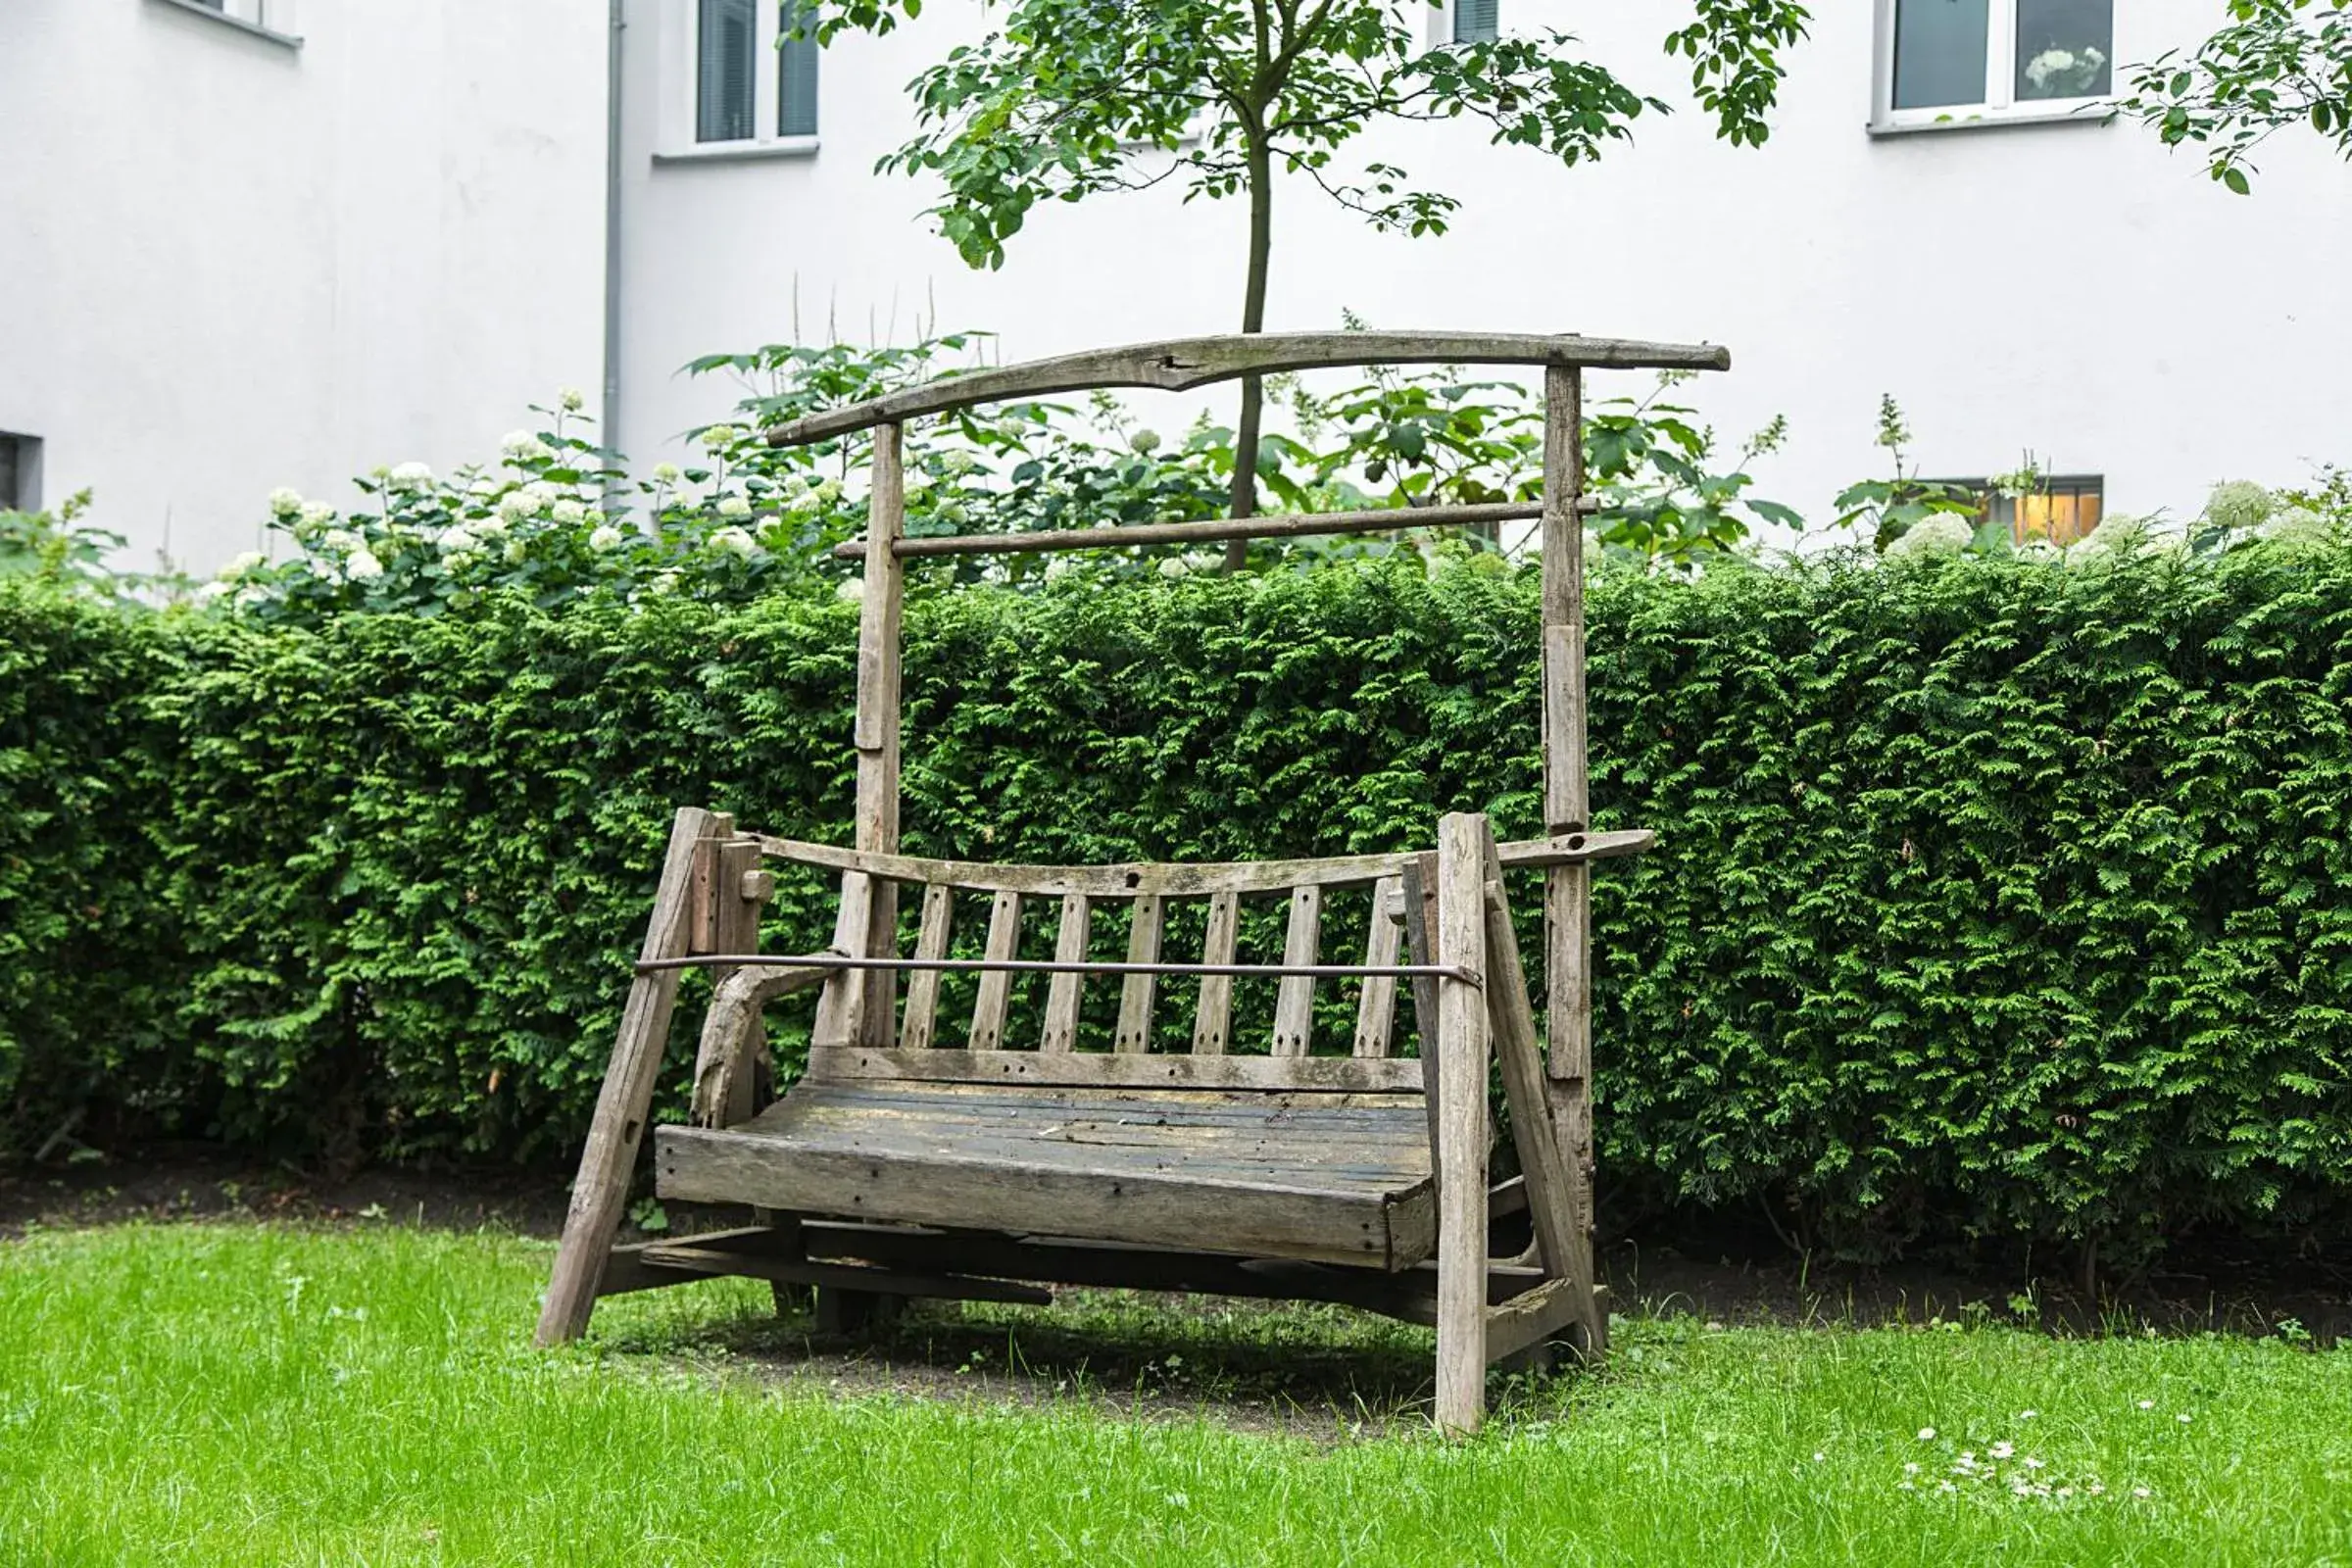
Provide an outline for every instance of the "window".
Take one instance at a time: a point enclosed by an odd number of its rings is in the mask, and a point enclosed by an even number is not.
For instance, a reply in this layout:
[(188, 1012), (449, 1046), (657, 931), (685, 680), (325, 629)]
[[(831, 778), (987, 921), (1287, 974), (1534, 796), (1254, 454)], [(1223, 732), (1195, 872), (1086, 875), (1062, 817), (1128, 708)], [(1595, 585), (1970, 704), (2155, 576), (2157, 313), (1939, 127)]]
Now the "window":
[(1455, 42), (1492, 42), (1497, 37), (1499, 0), (1453, 0), (1451, 39)]
[(40, 441), (33, 437), (0, 432), (0, 511), (34, 511), (39, 505)]
[(2113, 0), (1881, 0), (1880, 66), (1875, 122), (1882, 128), (1913, 128), (1930, 124), (2066, 117), (2106, 96), (2113, 86)]
[[(815, 19), (808, 0), (693, 0), (692, 74), (694, 143), (703, 146), (755, 146), (774, 138), (808, 137), (816, 134), (819, 47), (813, 35), (795, 37), (795, 30)], [(772, 97), (775, 108), (772, 132), (762, 131), (760, 103)]]
[(2103, 514), (2103, 475), (2044, 475), (2026, 493), (2010, 497), (1995, 490), (1987, 478), (1970, 478), (1934, 481), (1966, 491), (1975, 504), (1977, 521), (1992, 521), (2007, 528), (2014, 545), (2039, 540), (2060, 546), (2069, 545), (2094, 531)]

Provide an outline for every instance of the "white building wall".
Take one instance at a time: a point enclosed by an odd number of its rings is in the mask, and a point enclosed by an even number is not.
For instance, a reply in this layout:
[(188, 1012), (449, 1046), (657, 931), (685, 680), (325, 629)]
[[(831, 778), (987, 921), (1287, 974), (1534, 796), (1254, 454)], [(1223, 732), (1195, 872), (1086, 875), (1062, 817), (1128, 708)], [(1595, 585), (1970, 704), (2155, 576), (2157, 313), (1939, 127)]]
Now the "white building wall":
[(267, 490), (283, 483), (341, 503), (350, 473), (413, 458), (441, 466), (494, 455), (497, 437), (564, 384), (596, 387), (603, 340), (606, 7), (581, 0), (270, 0), (267, 20), (303, 39), (295, 49), (161, 0), (0, 0), (0, 428), (43, 438), (46, 501), (92, 486), (95, 521), (126, 535), (141, 565), (161, 547), (199, 571), (258, 543)]
[[(1758, 466), (1759, 491), (1821, 517), (1843, 483), (1885, 471), (1873, 439), (1879, 394), (1895, 393), (1912, 418), (1918, 463), (1932, 475), (2008, 470), (2028, 448), (2051, 470), (2104, 473), (2109, 511), (2192, 510), (2220, 477), (2295, 480), (2317, 460), (2352, 460), (2352, 401), (2330, 369), (2352, 356), (2352, 171), (2295, 132), (2266, 148), (2254, 197), (2233, 198), (2136, 125), (2078, 123), (1871, 135), (1873, 8), (1857, 2), (1818, 7), (1764, 150), (1727, 149), (1695, 108), (1641, 122), (1637, 141), (1574, 172), (1457, 123), (1394, 129), (1367, 146), (1465, 200), (1451, 234), (1421, 240), (1376, 237), (1298, 181), (1280, 193), (1270, 327), (1334, 327), (1344, 307), (1384, 327), (1479, 327), (1713, 339), (1733, 347), (1735, 370), (1687, 390), (1731, 440), (1785, 412), (1793, 442)], [(675, 55), (688, 0), (629, 0), (622, 442), (641, 463), (672, 453), (677, 432), (722, 415), (734, 389), (672, 373), (693, 355), (796, 338), (909, 339), (922, 323), (995, 329), (1005, 359), (1237, 325), (1242, 266), (1240, 202), (1181, 204), (1174, 188), (1036, 211), (1001, 272), (971, 272), (919, 217), (932, 187), (871, 169), (914, 128), (903, 84), (978, 25), (973, 0), (940, 0), (893, 37), (839, 39), (824, 59), (820, 148), (811, 156), (721, 162), (655, 161), (679, 147), (684, 79)], [(1659, 49), (1671, 16), (1653, 7), (1503, 0), (1505, 24), (1566, 27), (1640, 86), (1685, 104), (1684, 72)], [(2133, 61), (2200, 36), (2216, 20), (2208, 0), (2129, 0), (2118, 6), (2117, 58)], [(1166, 422), (1181, 423), (1212, 394), (1170, 397)]]

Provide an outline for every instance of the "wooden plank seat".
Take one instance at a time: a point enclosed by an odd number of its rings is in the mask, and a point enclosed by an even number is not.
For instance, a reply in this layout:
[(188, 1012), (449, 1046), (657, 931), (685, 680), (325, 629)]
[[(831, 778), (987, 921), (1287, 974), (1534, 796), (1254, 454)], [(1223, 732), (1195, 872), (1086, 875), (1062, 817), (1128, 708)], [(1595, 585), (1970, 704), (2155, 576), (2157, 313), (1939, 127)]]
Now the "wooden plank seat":
[(820, 1215), (1142, 1244), (1240, 1255), (1404, 1269), (1434, 1253), (1434, 1185), (1421, 1095), (1144, 1089), (878, 1078), (806, 1083), (751, 1121), (724, 1130), (667, 1126), (657, 1131), (657, 1188), (664, 1199), (735, 1202)]

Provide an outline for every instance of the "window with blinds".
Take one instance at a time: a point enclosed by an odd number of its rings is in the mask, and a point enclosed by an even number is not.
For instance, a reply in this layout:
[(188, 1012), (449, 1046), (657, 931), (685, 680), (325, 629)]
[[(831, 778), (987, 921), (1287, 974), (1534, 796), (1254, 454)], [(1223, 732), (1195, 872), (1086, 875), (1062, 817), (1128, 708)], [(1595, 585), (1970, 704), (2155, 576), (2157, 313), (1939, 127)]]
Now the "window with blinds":
[(19, 438), (0, 432), (0, 511), (27, 510), (22, 492)]
[(756, 0), (698, 0), (696, 138), (701, 142), (744, 141), (754, 139), (759, 53)]
[[(778, 136), (815, 136), (818, 129), (818, 70), (820, 47), (814, 32), (817, 9), (808, 0), (782, 0), (779, 11)], [(796, 29), (806, 29), (805, 34), (796, 36)]]
[(1455, 42), (1485, 42), (1494, 40), (1497, 36), (1499, 0), (1452, 0), (1452, 37)]

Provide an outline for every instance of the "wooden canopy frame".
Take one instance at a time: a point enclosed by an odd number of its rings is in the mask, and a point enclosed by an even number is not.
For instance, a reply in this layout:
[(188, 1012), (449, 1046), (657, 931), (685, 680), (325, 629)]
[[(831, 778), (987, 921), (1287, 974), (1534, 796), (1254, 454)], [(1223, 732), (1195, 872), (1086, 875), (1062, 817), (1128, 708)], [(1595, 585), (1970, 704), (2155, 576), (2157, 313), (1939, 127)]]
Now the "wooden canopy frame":
[[(765, 433), (776, 446), (873, 432), (868, 533), (836, 552), (863, 562), (856, 718), (857, 787), (852, 845), (845, 849), (737, 832), (730, 817), (691, 808), (677, 814), (656, 906), (580, 1168), (537, 1337), (545, 1344), (577, 1336), (599, 1296), (722, 1271), (816, 1285), (847, 1302), (860, 1291), (1035, 1300), (1041, 1294), (1006, 1279), (1052, 1279), (1342, 1299), (1439, 1324), (1439, 1421), (1454, 1431), (1478, 1425), (1487, 1362), (1573, 1325), (1590, 1352), (1605, 1345), (1606, 1313), (1592, 1281), (1592, 862), (1647, 847), (1647, 832), (1592, 833), (1588, 760), (1581, 429), (1586, 368), (1728, 369), (1724, 348), (1564, 335), (1340, 332), (1178, 339), (953, 376), (796, 420)], [(1480, 816), (1446, 817), (1437, 853), (1227, 865), (999, 866), (900, 854), (903, 612), (907, 561), (937, 555), (1052, 551), (1487, 524), (1521, 517), (1541, 522), (1544, 839), (1496, 846)], [(939, 1238), (867, 1225), (846, 1241), (837, 1222), (757, 1207), (754, 1230), (636, 1250), (612, 1247), (648, 1116), (680, 967), (710, 964), (720, 976), (696, 1073), (696, 1129), (663, 1130), (663, 1179), (681, 1196), (792, 1204), (798, 1190), (746, 1172), (725, 1129), (752, 1119), (762, 1097), (759, 1008), (776, 995), (821, 985), (812, 1070), (837, 1083), (864, 1078), (1165, 1086), (1358, 1097), (1380, 1116), (1381, 1096), (1427, 1091), (1439, 1277), (1385, 1284), (1291, 1236), (1287, 1262), (1242, 1263), (1187, 1252), (1099, 1254), (1035, 1236)], [(1542, 366), (1545, 382), (1541, 502), (1456, 506), (969, 536), (906, 537), (903, 434), (907, 421), (1003, 400), (1111, 386), (1180, 389), (1272, 371), (1396, 363)], [(1192, 1056), (1071, 1056), (1080, 983), (1089, 974), (1122, 978), (1118, 1053), (1144, 1052), (1157, 977), (1201, 976), (1201, 1017)], [(769, 858), (840, 872), (844, 893), (829, 952), (771, 959), (757, 951)], [(1536, 1236), (1516, 1264), (1490, 1263), (1489, 1220), (1515, 1205), (1507, 1191), (1486, 1192), (1488, 1041), (1501, 1053)], [(1514, 865), (1543, 871), (1548, 1053), (1541, 1061), (1500, 879)], [(1221, 1030), (1235, 975), (1279, 978), (1275, 1057), (1224, 1056)], [(1364, 984), (1356, 1058), (1309, 1057), (1304, 1039), (1315, 981), (1342, 975)], [(1374, 888), (1374, 921), (1364, 963), (1317, 962), (1316, 916), (1324, 887)], [(1238, 896), (1286, 890), (1296, 900), (1282, 964), (1234, 963), (1231, 926)], [(1053, 975), (1044, 1055), (994, 1050), (1005, 983), (1018, 971)], [(971, 1052), (929, 1051), (941, 972), (982, 972)], [(1210, 898), (1210, 948), (1200, 964), (1160, 961), (1157, 925), (1162, 899)], [(1388, 1058), (1385, 1013), (1399, 980), (1409, 982), (1425, 1044), (1445, 1040), (1439, 1063)], [(1125, 962), (1087, 960), (1090, 903), (1132, 899), (1139, 913)], [(1014, 952), (1022, 897), (1058, 897), (1064, 913), (1054, 960), (1022, 960)], [(995, 900), (985, 958), (948, 957), (949, 907), (957, 890)], [(922, 936), (911, 958), (899, 954), (899, 886), (923, 888)], [(894, 1215), (917, 1224), (974, 1225), (963, 1208), (915, 1205)], [(892, 1032), (900, 975), (909, 975), (904, 1032)], [(1391, 1268), (1411, 1262), (1412, 1245), (1390, 1236)], [(1394, 919), (1413, 939), (1402, 962)]]

